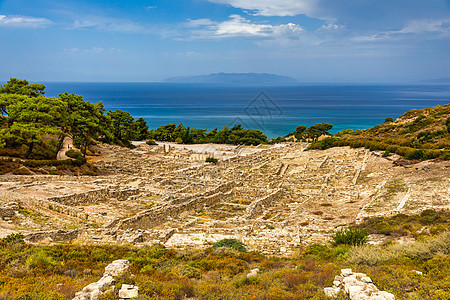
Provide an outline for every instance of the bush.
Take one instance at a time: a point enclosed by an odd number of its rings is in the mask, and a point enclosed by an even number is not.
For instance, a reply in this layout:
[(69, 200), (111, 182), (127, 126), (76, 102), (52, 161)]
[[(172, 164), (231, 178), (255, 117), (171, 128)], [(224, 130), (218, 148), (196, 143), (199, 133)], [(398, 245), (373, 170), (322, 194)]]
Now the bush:
[(12, 243), (10, 244), (17, 243), (24, 243), (24, 236), (22, 234), (18, 233), (19, 234), (11, 234), (7, 236), (6, 237), (1, 239), (2, 242), (7, 243)]
[(154, 145), (157, 145), (157, 143), (153, 140), (149, 140), (145, 143), (148, 145), (152, 145), (150, 146)]
[(389, 117), (385, 119), (384, 123), (390, 123), (394, 121), (392, 117)]
[(350, 228), (343, 229), (337, 232), (332, 236), (332, 240), (331, 243), (333, 247), (337, 247), (338, 245), (342, 245), (359, 246), (363, 245), (367, 242), (368, 236), (368, 234), (366, 230), (355, 227), (348, 227)]
[(83, 158), (83, 154), (79, 151), (78, 151), (71, 149), (65, 152), (66, 156), (68, 156), (68, 157), (76, 159)]
[(216, 164), (218, 161), (218, 159), (211, 157), (207, 157), (205, 160), (205, 162), (210, 162)]
[(406, 155), (406, 158), (412, 160), (423, 160), (424, 158), (424, 151), (420, 149), (416, 150), (414, 150)]
[(243, 252), (247, 252), (246, 245), (242, 242), (236, 239), (223, 239), (213, 244), (213, 248), (217, 248), (222, 247), (234, 249)]
[(386, 150), (382, 155), (382, 157), (389, 157), (391, 155), (390, 151)]

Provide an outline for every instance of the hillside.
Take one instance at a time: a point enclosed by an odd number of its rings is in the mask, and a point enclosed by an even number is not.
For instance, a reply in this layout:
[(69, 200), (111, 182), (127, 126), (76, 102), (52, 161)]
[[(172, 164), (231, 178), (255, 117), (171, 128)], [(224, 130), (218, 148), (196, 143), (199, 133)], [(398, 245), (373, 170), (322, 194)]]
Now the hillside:
[(322, 140), (311, 145), (310, 149), (326, 149), (338, 146), (350, 146), (354, 148), (364, 147), (371, 150), (379, 150), (386, 151), (384, 155), (387, 156), (391, 153), (396, 153), (408, 159), (424, 160), (437, 158), (450, 159), (450, 104), (417, 110), (410, 110), (396, 120), (387, 117), (384, 123), (369, 129), (359, 130), (354, 131), (350, 129), (342, 131), (328, 138)]

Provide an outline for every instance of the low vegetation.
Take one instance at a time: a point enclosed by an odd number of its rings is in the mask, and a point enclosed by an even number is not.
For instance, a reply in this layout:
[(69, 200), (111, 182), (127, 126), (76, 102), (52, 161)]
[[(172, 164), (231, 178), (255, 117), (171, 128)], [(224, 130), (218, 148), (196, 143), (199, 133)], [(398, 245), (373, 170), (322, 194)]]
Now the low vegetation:
[[(240, 247), (247, 248), (242, 242), (233, 239), (223, 240), (204, 250), (193, 250), (175, 251), (160, 245), (146, 246), (139, 248), (123, 246), (65, 244), (50, 246), (40, 246), (25, 244), (21, 235), (13, 235), (0, 240), (0, 299), (71, 299), (77, 291), (100, 278), (105, 266), (115, 259), (127, 259), (131, 262), (133, 277), (125, 276), (117, 278), (118, 286), (122, 283), (135, 284), (139, 286), (140, 299), (328, 299), (323, 293), (323, 287), (330, 286), (341, 268), (351, 268), (356, 271), (365, 273), (370, 276), (379, 289), (394, 293), (397, 299), (434, 299), (441, 300), (450, 298), (450, 235), (445, 226), (432, 232), (423, 228), (438, 224), (448, 224), (448, 212), (428, 211), (416, 216), (409, 216), (413, 223), (422, 224), (422, 233), (416, 241), (405, 243), (387, 242), (380, 246), (365, 245), (353, 246), (339, 244), (302, 246), (289, 257), (265, 256), (256, 252), (244, 252)], [(382, 223), (395, 229), (401, 217), (396, 216), (388, 218), (367, 219), (358, 229), (369, 231), (371, 226)], [(102, 295), (99, 299), (117, 299), (118, 287), (113, 291)], [(259, 268), (261, 273), (251, 277), (246, 276), (253, 268)], [(346, 299), (344, 295), (338, 299)]]
[(332, 237), (331, 244), (332, 246), (336, 247), (340, 245), (359, 246), (366, 244), (369, 235), (365, 229), (363, 229), (355, 227), (351, 227), (343, 229), (342, 229), (334, 234)]
[(384, 151), (383, 157), (388, 157), (392, 152), (410, 160), (423, 160), (439, 158), (449, 160), (450, 158), (450, 104), (419, 110), (410, 110), (393, 122), (392, 118), (387, 118), (384, 123), (369, 129), (359, 130), (344, 130), (334, 135), (312, 143), (309, 149), (319, 149), (323, 150), (334, 147), (347, 146), (354, 148), (364, 147), (372, 151), (377, 150)]

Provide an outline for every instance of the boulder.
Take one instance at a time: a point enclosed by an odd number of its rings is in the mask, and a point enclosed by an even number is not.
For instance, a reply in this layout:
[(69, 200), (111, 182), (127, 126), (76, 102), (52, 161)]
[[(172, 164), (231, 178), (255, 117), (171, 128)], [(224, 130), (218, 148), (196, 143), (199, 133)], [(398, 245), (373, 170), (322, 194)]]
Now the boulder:
[(352, 269), (341, 269), (341, 276), (345, 277), (349, 276), (353, 274)]
[(336, 297), (342, 288), (348, 295), (351, 300), (395, 300), (395, 296), (393, 294), (383, 291), (379, 291), (377, 287), (373, 283), (370, 277), (363, 273), (355, 273), (350, 269), (341, 269), (341, 276), (335, 276), (333, 283), (333, 287), (324, 288), (324, 292), (327, 296), (332, 297)]
[[(97, 300), (99, 295), (105, 292), (110, 289), (114, 289), (115, 280), (114, 277), (119, 276), (125, 273), (129, 272), (130, 265), (129, 261), (125, 260), (117, 260), (114, 261), (106, 267), (103, 277), (99, 280), (84, 287), (82, 291), (76, 293), (73, 300)], [(124, 289), (123, 296), (132, 296), (130, 297), (121, 297), (124, 299), (130, 299), (137, 296), (138, 288), (134, 286), (130, 286), (134, 288), (127, 288), (131, 285), (124, 284), (122, 287)], [(132, 295), (136, 294), (136, 296)]]
[(130, 264), (128, 260), (118, 260), (114, 261), (105, 268), (105, 275), (109, 275), (114, 277), (119, 276), (125, 273), (128, 273), (130, 268)]
[(324, 288), (324, 294), (325, 292), (326, 296), (331, 297), (337, 297), (338, 294), (340, 290), (340, 288), (329, 287), (325, 287), (327, 288)]
[(133, 285), (123, 284), (120, 290), (119, 291), (119, 299), (121, 299), (121, 300), (137, 298), (138, 296), (138, 287)]
[(247, 278), (248, 277), (256, 276), (259, 272), (260, 270), (257, 268), (253, 269), (250, 271), (251, 272), (247, 274)]

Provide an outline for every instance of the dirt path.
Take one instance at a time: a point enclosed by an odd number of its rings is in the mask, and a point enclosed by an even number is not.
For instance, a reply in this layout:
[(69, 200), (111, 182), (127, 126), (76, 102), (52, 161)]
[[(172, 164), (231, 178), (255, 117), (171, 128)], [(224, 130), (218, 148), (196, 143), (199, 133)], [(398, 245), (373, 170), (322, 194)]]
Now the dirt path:
[(73, 145), (73, 141), (71, 137), (65, 137), (64, 142), (63, 140), (63, 145), (62, 149), (58, 152), (57, 156), (57, 160), (63, 160), (68, 159), (70, 158), (66, 156), (65, 152), (70, 149), (74, 149)]

